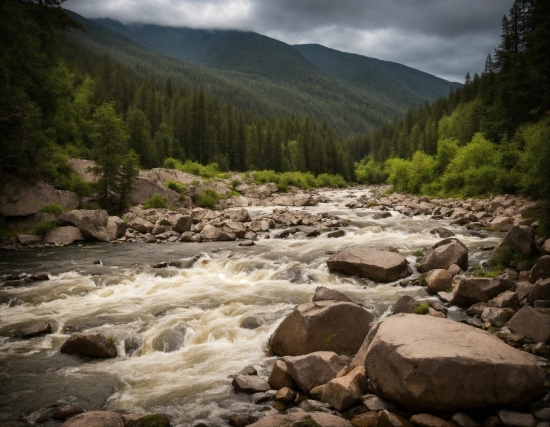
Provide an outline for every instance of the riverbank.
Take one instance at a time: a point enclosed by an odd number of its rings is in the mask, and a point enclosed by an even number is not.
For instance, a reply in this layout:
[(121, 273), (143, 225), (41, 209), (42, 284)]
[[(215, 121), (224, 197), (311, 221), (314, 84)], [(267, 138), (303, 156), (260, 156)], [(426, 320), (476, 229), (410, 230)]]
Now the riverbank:
[[(0, 356), (4, 366), (10, 367), (2, 393), (10, 397), (15, 390), (33, 398), (7, 399), (0, 408), (3, 416), (30, 421), (34, 412), (53, 404), (72, 402), (87, 410), (102, 409), (142, 413), (167, 413), (173, 425), (227, 425), (233, 415), (248, 415), (259, 419), (278, 409), (287, 411), (293, 407), (273, 400), (273, 393), (258, 405), (245, 393), (234, 394), (231, 390), (232, 377), (251, 364), (261, 378), (268, 379), (278, 358), (266, 355), (269, 338), (297, 305), (310, 303), (319, 285), (340, 291), (378, 320), (386, 319), (399, 302), (413, 312), (421, 306), (433, 315), (436, 312), (456, 321), (477, 319), (465, 311), (468, 307), (441, 300), (449, 286), (438, 293), (430, 293), (426, 273), (418, 271), (423, 257), (450, 232), (468, 248), (467, 269), (471, 272), (453, 269), (452, 290), (461, 286), (461, 280), (492, 271), (487, 265), (493, 251), (488, 249), (496, 247), (506, 235), (491, 228), (501, 222), (494, 219), (508, 214), (508, 226), (531, 220), (519, 215), (529, 202), (505, 197), (479, 202), (421, 200), (397, 194), (385, 194), (386, 188), (321, 191), (309, 195), (326, 201), (313, 206), (249, 206), (245, 208), (249, 217), (240, 223), (247, 229), (253, 223), (272, 220), (276, 228), (256, 231), (255, 246), (242, 247), (237, 245), (245, 240), (182, 243), (158, 239), (163, 244), (147, 244), (140, 239), (131, 244), (81, 243), (83, 246), (36, 248), (24, 251), (5, 251), (2, 271), (4, 275), (47, 272), (48, 282), (31, 281), (20, 275), (18, 283), (5, 283), (0, 287), (0, 315), (6, 326), (0, 332)], [(367, 247), (375, 250), (391, 249), (405, 258), (412, 274), (384, 284), (372, 279), (328, 270), (327, 260), (345, 248)], [(117, 347), (118, 357), (104, 361), (60, 354), (59, 349), (72, 333), (97, 332), (112, 337)], [(38, 322), (49, 322), (53, 333), (25, 341), (15, 335), (26, 326)], [(221, 232), (231, 218), (224, 218), (231, 210), (243, 214), (242, 207), (222, 211), (214, 218), (192, 219), (193, 225), (210, 225)], [(496, 335), (495, 325), (478, 313), (477, 320), (469, 320)], [(86, 383), (86, 389), (99, 397), (94, 400), (68, 390)], [(125, 345), (127, 339), (136, 338), (142, 342), (138, 352), (131, 355)], [(535, 343), (518, 340), (517, 347), (532, 352)], [(275, 221), (285, 217), (302, 219), (302, 225)], [(321, 231), (318, 237), (306, 237), (309, 229)], [(318, 217), (314, 225), (303, 225), (304, 219)], [(347, 409), (342, 412), (346, 418), (359, 409)], [(478, 229), (466, 225), (485, 222), (487, 225)], [(28, 375), (33, 370), (39, 372), (30, 383)], [(328, 237), (329, 233), (341, 230), (340, 237)], [(280, 236), (284, 231), (293, 228), (297, 231)], [(339, 221), (340, 224), (321, 225), (329, 221)], [(535, 246), (545, 248), (540, 238)], [(521, 281), (512, 279), (516, 288)]]

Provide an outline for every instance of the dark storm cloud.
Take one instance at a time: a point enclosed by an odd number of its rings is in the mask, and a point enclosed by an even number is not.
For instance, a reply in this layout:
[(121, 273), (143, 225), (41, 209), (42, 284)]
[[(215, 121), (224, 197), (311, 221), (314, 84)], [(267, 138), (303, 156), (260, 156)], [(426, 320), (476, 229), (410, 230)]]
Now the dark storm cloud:
[(462, 81), (466, 72), (481, 72), (485, 58), (499, 42), (501, 17), (511, 8), (513, 0), (261, 0), (101, 0), (92, 2), (85, 0), (67, 0), (66, 7), (90, 18), (108, 17), (125, 22), (138, 22), (199, 28), (238, 29), (255, 31), (289, 43), (317, 43), (336, 49), (405, 64), (450, 80)]

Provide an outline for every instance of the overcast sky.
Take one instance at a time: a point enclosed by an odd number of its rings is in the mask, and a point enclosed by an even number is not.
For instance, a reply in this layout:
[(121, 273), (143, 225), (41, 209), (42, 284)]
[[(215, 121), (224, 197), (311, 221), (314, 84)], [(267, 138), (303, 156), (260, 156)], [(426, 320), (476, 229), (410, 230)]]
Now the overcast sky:
[(467, 71), (481, 73), (486, 57), (500, 43), (500, 25), (502, 16), (508, 13), (514, 0), (93, 0), (67, 0), (64, 6), (88, 18), (111, 18), (126, 23), (147, 23), (180, 27), (251, 30), (291, 44), (316, 43), (339, 50), (397, 62), (422, 70), (449, 80), (463, 82)]

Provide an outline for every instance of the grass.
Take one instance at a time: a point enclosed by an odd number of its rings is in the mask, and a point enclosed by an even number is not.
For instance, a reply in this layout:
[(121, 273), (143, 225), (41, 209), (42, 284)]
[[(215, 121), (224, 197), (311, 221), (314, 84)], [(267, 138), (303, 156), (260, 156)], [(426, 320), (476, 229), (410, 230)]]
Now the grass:
[(418, 306), (414, 311), (415, 314), (424, 315), (428, 313), (429, 309), (429, 305), (426, 303), (422, 303), (418, 305)]
[(411, 254), (417, 258), (421, 258), (424, 257), (425, 253), (419, 250), (418, 250), (412, 253), (414, 254)]
[(218, 201), (224, 197), (214, 190), (209, 188), (204, 191), (204, 192), (197, 194), (193, 197), (193, 201), (195, 205), (201, 207), (205, 208), (214, 209)]
[(58, 204), (56, 203), (51, 203), (44, 205), (39, 211), (39, 212), (44, 213), (48, 213), (56, 215), (56, 216), (61, 214), (64, 210), (64, 208)]
[(57, 229), (57, 221), (55, 220), (43, 220), (36, 224), (32, 229), (33, 234), (39, 235), (39, 236), (43, 237), (48, 233), (53, 230)]
[(148, 199), (147, 199), (143, 206), (145, 209), (158, 208), (168, 208), (168, 205), (165, 198), (159, 194), (155, 194)]
[(200, 163), (187, 160), (183, 163), (179, 160), (172, 158), (167, 158), (164, 162), (164, 167), (168, 169), (173, 169), (199, 176), (206, 179), (210, 178), (214, 178), (225, 179), (229, 178), (229, 174), (220, 171), (218, 163), (213, 163), (206, 165), (201, 165)]
[(108, 335), (107, 340), (109, 344), (109, 345), (113, 346), (115, 345), (115, 341), (114, 337), (110, 336), (109, 337)]
[(500, 328), (495, 326), (490, 326), (488, 329), (488, 331), (493, 332), (499, 332), (500, 330)]
[(495, 254), (490, 261), (490, 265), (493, 271), (503, 270), (507, 268), (517, 268), (519, 263), (528, 262), (534, 265), (536, 260), (529, 256), (520, 253), (507, 246), (501, 246)]
[(293, 186), (302, 189), (307, 189), (323, 187), (341, 188), (347, 186), (347, 184), (341, 175), (321, 174), (316, 177), (312, 174), (308, 172), (287, 172), (281, 173), (270, 170), (261, 170), (263, 171), (252, 172), (255, 184), (263, 184), (272, 183), (276, 184), (279, 191), (286, 192), (289, 186)]

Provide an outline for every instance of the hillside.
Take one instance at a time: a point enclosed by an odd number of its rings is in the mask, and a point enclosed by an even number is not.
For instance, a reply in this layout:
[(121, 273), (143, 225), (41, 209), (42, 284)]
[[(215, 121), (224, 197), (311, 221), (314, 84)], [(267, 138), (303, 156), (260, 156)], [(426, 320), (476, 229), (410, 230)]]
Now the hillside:
[[(133, 51), (134, 60), (149, 55), (151, 50), (166, 56), (179, 59), (208, 71), (208, 78), (215, 76), (249, 91), (256, 99), (245, 106), (235, 103), (234, 97), (221, 96), (223, 83), (219, 80), (205, 85), (205, 92), (212, 96), (217, 96), (239, 108), (250, 108), (256, 111), (265, 111), (253, 104), (268, 105), (271, 112), (264, 117), (276, 117), (282, 109), (288, 115), (308, 116), (316, 122), (325, 122), (344, 138), (370, 131), (388, 120), (404, 114), (409, 108), (448, 94), (451, 83), (407, 67), (334, 51), (339, 54), (354, 57), (357, 78), (347, 78), (340, 73), (332, 72), (301, 52), (302, 47), (296, 47), (253, 32), (199, 30), (148, 25), (124, 25), (117, 21), (102, 19), (91, 22), (78, 17), (85, 27), (95, 27), (86, 37), (78, 36), (83, 43), (95, 44), (97, 48), (110, 50), (112, 44), (120, 44), (122, 39), (136, 43), (143, 47), (144, 52)], [(380, 63), (369, 73), (365, 73), (364, 62), (375, 61)], [(96, 24), (103, 26), (102, 39), (98, 44)], [(164, 59), (156, 58), (156, 62), (161, 69)], [(117, 39), (107, 43), (106, 38)]]

